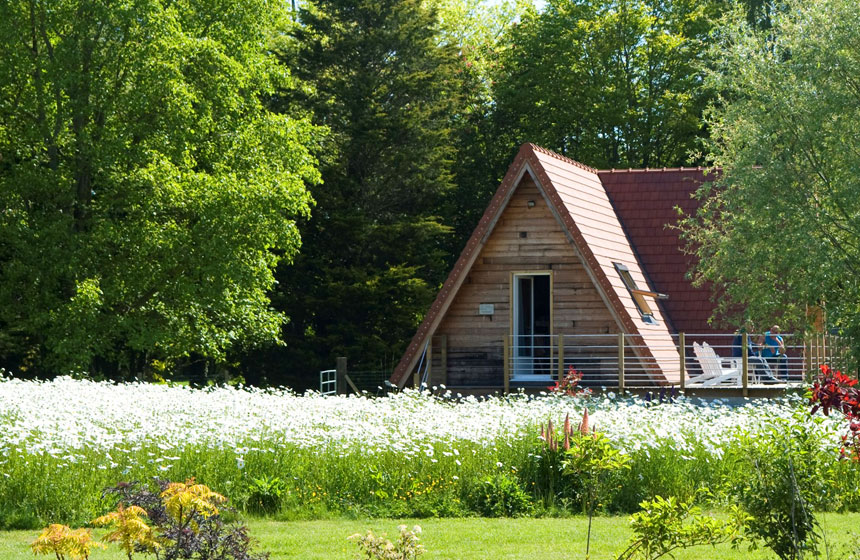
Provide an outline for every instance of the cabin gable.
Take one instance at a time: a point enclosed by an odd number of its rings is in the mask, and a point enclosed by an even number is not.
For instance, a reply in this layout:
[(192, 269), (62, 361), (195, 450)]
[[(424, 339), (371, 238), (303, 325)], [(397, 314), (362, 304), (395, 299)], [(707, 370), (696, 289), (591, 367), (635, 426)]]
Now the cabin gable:
[[(532, 144), (524, 144), (390, 379), (401, 388), (431, 350), (426, 363), (434, 364), (431, 341), (435, 334), (441, 338), (442, 376), (432, 376), (429, 382), (494, 389), (513, 383), (549, 383), (570, 360), (559, 361), (557, 352), (562, 336), (624, 334), (632, 343), (626, 347), (639, 362), (641, 375), (647, 381), (659, 384), (674, 381), (670, 363), (678, 364), (678, 352), (655, 300), (651, 309), (646, 300), (655, 297), (595, 170)], [(617, 359), (600, 347), (581, 359), (599, 371), (608, 360)]]
[(512, 294), (515, 275), (547, 275), (551, 284), (550, 334), (617, 333), (618, 327), (565, 232), (530, 175), (526, 174), (518, 184), (437, 329), (434, 335), (446, 337), (446, 382), (454, 386), (478, 386), (497, 387), (502, 384), (504, 339), (512, 334)]

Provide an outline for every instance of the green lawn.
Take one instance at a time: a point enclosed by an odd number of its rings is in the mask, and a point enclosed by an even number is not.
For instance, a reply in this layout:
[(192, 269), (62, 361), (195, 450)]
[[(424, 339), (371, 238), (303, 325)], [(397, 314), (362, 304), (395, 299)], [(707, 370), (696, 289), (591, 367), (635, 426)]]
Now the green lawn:
[[(418, 524), (423, 528), (422, 541), (427, 549), (426, 560), (484, 560), (488, 559), (529, 560), (559, 560), (584, 559), (587, 518), (578, 517), (569, 519), (485, 519), (479, 518), (451, 519), (395, 520), (390, 519), (283, 522), (256, 520), (250, 521), (251, 534), (260, 541), (260, 548), (271, 553), (272, 560), (298, 559), (307, 560), (351, 560), (357, 548), (345, 538), (351, 534), (369, 529), (395, 536), (399, 523)], [(610, 560), (621, 550), (629, 535), (626, 517), (604, 517), (594, 519), (591, 560)], [(860, 514), (822, 514), (819, 518), (823, 525), (831, 552), (830, 558), (845, 558), (853, 530), (855, 544), (860, 538)], [(676, 554), (677, 560), (763, 559), (776, 557), (768, 551), (733, 551), (728, 545), (716, 548), (700, 547)], [(0, 532), (0, 557), (4, 560), (34, 560), (27, 544), (37, 536), (37, 531)], [(90, 560), (124, 560), (124, 556), (113, 546), (109, 551), (96, 550)]]

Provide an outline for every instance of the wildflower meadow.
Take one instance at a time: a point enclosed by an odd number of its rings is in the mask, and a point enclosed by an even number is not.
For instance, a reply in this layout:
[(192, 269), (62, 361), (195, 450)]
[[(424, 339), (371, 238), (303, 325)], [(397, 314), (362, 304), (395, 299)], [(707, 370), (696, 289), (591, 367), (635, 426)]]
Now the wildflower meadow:
[(458, 396), (438, 387), (435, 392), (408, 390), (385, 397), (298, 395), (288, 390), (225, 387), (197, 388), (139, 383), (114, 384), (65, 378), (48, 382), (0, 379), (0, 528), (36, 528), (53, 521), (79, 525), (108, 512), (114, 505), (102, 492), (121, 481), (176, 480), (194, 479), (226, 495), (239, 510), (286, 519), (361, 516), (407, 517), (561, 515), (582, 512), (586, 494), (581, 478), (565, 475), (562, 449), (541, 435), (542, 427), (560, 431), (566, 418), (576, 426), (587, 408), (591, 425), (625, 456), (630, 467), (613, 472), (601, 489), (597, 507), (608, 512), (637, 512), (640, 502), (658, 495), (717, 502), (727, 501), (725, 488), (750, 476), (743, 458), (764, 441), (778, 447), (782, 437), (809, 443), (802, 456), (815, 468), (817, 509), (857, 509), (860, 505), (860, 481), (855, 464), (840, 458), (839, 447), (846, 425), (842, 418), (810, 415), (805, 398), (795, 395), (778, 400), (696, 402), (682, 398), (667, 403), (611, 394), (595, 396), (517, 395), (482, 398)]

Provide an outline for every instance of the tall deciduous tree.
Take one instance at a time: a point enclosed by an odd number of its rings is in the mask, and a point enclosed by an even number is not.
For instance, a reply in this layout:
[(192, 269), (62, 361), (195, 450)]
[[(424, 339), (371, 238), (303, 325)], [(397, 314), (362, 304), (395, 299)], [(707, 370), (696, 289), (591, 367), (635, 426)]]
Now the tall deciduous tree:
[(492, 96), (492, 78), (498, 74), (498, 49), (502, 47), (508, 31), (534, 3), (530, 0), (445, 0), (434, 4), (438, 6), (443, 41), (456, 47), (460, 55), (458, 73), (462, 84), (463, 100), (461, 111), (454, 115), (453, 124), (456, 155), (453, 169), (455, 188), (447, 194), (442, 210), (445, 222), (453, 228), (453, 235), (448, 239), (447, 251), (449, 267), (453, 264), (479, 220), (508, 165), (512, 150), (499, 136), (493, 117), (495, 106)]
[(724, 2), (688, 0), (550, 0), (543, 11), (526, 13), (520, 25), (511, 28), (506, 49), (501, 54), (494, 95), (497, 106), (496, 117), (509, 144), (516, 145), (524, 141), (533, 141), (596, 167), (644, 167), (685, 165), (701, 134), (700, 122), (706, 99), (701, 90), (702, 72), (699, 67), (706, 51), (705, 42), (713, 19)]
[(315, 121), (330, 128), (332, 134), (321, 161), (323, 184), (312, 191), (317, 204), (311, 219), (301, 225), (305, 247), (293, 266), (282, 269), (278, 304), (292, 316), (285, 329), (286, 351), (276, 353), (287, 366), (281, 368), (304, 376), (309, 386), (317, 370), (332, 366), (335, 355), (347, 355), (354, 366), (383, 369), (395, 363), (433, 297), (445, 271), (440, 241), (448, 231), (437, 217), (439, 201), (452, 184), (451, 165), (454, 154), (450, 136), (450, 121), (460, 89), (455, 70), (457, 51), (440, 40), (435, 14), (419, 0), (319, 0), (302, 5), (294, 50), (281, 53), (295, 74), (313, 86), (302, 95), (285, 95), (283, 102), (313, 111)]
[(267, 294), (277, 261), (294, 257), (300, 243), (295, 219), (308, 213), (307, 183), (318, 180), (317, 164), (306, 147), (318, 142), (318, 131), (307, 121), (274, 115), (264, 108), (261, 97), (290, 84), (289, 75), (263, 48), (287, 15), (276, 1), (142, 0), (127, 2), (76, 0), (10, 0), (0, 6), (0, 351), (31, 369), (40, 361), (54, 373), (93, 368), (105, 373), (139, 372), (148, 362), (192, 355), (218, 359), (236, 345), (277, 338), (284, 317), (270, 308)]
[(804, 324), (809, 307), (825, 302), (830, 321), (856, 334), (860, 331), (860, 204), (860, 112), (860, 12), (852, 0), (790, 0), (786, 9), (773, 15), (772, 27), (761, 33), (750, 28), (742, 13), (737, 13), (721, 28), (717, 70), (707, 80), (722, 95), (708, 116), (712, 134), (710, 156), (714, 165), (723, 169), (718, 181), (700, 190), (703, 204), (697, 217), (686, 222), (687, 233), (698, 253), (697, 279), (715, 283), (723, 310), (736, 307), (764, 322), (780, 316), (783, 322)]

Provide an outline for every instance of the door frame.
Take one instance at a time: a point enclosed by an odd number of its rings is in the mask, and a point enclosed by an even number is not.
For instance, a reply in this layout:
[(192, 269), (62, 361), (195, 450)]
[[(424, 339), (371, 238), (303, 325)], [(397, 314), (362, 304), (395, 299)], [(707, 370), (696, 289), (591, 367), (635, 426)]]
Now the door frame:
[[(517, 327), (519, 300), (518, 279), (522, 277), (549, 276), (549, 331), (548, 335), (550, 343), (549, 356), (550, 362), (554, 353), (552, 349), (552, 337), (554, 330), (554, 275), (552, 270), (525, 270), (510, 272), (509, 291), (510, 310), (509, 319), (509, 330), (508, 334), (511, 351), (509, 357), (512, 361), (511, 368), (511, 381), (552, 381), (552, 373), (544, 374), (534, 374), (534, 339), (532, 339), (532, 356), (522, 358), (529, 361), (528, 367), (520, 366), (520, 356), (517, 355), (519, 346), (517, 342), (518, 336)], [(534, 307), (532, 303), (532, 332), (534, 332)], [(553, 371), (551, 363), (547, 369), (549, 373)], [(534, 286), (532, 282), (532, 293), (534, 293)]]

